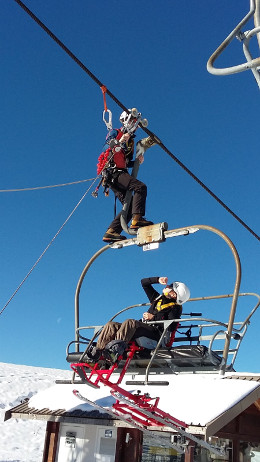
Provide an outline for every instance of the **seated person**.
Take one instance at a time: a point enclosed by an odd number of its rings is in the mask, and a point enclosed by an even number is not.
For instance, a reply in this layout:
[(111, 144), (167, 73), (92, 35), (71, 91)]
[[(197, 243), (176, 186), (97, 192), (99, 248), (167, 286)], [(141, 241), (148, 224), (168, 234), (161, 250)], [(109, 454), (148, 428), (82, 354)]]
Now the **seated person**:
[[(157, 321), (175, 319), (179, 319), (182, 312), (182, 304), (186, 302), (190, 297), (190, 291), (186, 285), (181, 282), (177, 282), (167, 285), (168, 281), (168, 277), (150, 277), (141, 280), (142, 286), (151, 304), (147, 312), (143, 313), (143, 320), (128, 319), (122, 323), (112, 321), (107, 323), (103, 328), (97, 342), (96, 348), (92, 350), (91, 355), (94, 360), (98, 360), (103, 349), (104, 351), (104, 356), (113, 363), (117, 360), (118, 356), (122, 355), (129, 342), (139, 337), (144, 336), (152, 339), (159, 340), (164, 329), (163, 324), (152, 325), (145, 322), (148, 321)], [(153, 284), (158, 283), (167, 286), (163, 289), (161, 294), (154, 289)], [(169, 327), (170, 332), (174, 332), (177, 328), (178, 322), (173, 322)]]

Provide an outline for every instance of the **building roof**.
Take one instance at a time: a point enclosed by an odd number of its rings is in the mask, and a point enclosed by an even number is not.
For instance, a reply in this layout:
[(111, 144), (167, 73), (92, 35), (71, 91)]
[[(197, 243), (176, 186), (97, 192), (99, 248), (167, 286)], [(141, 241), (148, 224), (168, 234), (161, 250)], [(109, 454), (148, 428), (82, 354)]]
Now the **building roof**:
[(74, 409), (66, 411), (65, 409), (59, 409), (51, 410), (47, 408), (36, 409), (35, 407), (30, 407), (29, 398), (22, 403), (8, 410), (5, 414), (5, 421), (11, 418), (15, 418), (30, 419), (51, 421), (83, 423), (87, 424), (88, 423), (94, 424), (94, 423), (103, 425), (106, 422), (107, 425), (111, 424), (112, 420), (110, 414), (101, 413), (95, 409), (85, 411), (81, 409)]
[(241, 373), (231, 373), (233, 374), (224, 376), (225, 379), (240, 380), (255, 381), (260, 383), (260, 376), (259, 374)]
[[(254, 374), (242, 374), (232, 373), (223, 377), (216, 374), (175, 374), (164, 376), (171, 383), (167, 386), (138, 386), (142, 393), (150, 393), (152, 397), (160, 396), (159, 407), (179, 419), (188, 423), (190, 432), (203, 434), (207, 436), (214, 435), (217, 431), (260, 398), (260, 375)], [(110, 393), (109, 388), (101, 385), (99, 389), (94, 389), (84, 384), (68, 384), (58, 384), (36, 394), (28, 401), (6, 412), (6, 419), (13, 417), (18, 418), (37, 419), (68, 422), (79, 422), (101, 424), (109, 422), (118, 425), (109, 414), (101, 413), (88, 404), (81, 401), (73, 395), (72, 391), (76, 388), (89, 399), (104, 407), (108, 408), (113, 404), (114, 400)], [(122, 385), (122, 387), (132, 392), (138, 391), (136, 385)]]

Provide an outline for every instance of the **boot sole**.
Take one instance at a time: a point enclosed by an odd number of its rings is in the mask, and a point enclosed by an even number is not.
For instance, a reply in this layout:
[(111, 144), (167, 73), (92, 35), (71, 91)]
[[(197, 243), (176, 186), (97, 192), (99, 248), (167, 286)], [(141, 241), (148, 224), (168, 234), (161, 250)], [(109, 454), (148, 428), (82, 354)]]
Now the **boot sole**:
[(153, 223), (149, 223), (151, 224), (136, 225), (132, 225), (131, 224), (130, 229), (138, 229), (142, 227), (145, 227), (153, 225)]
[(119, 242), (126, 239), (123, 238), (119, 239), (117, 239), (105, 238), (101, 239), (104, 241), (102, 242)]

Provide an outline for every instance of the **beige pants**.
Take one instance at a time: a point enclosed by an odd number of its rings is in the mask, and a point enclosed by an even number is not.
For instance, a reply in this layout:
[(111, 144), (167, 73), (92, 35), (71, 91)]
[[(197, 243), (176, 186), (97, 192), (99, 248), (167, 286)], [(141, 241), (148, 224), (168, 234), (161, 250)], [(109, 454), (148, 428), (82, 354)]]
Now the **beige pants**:
[(135, 334), (138, 328), (140, 335), (146, 335), (151, 338), (156, 338), (153, 327), (146, 324), (140, 321), (133, 319), (128, 319), (122, 323), (114, 322), (113, 321), (109, 322), (104, 326), (97, 342), (97, 349), (104, 349), (109, 342), (113, 340), (121, 340), (127, 343), (130, 341)]

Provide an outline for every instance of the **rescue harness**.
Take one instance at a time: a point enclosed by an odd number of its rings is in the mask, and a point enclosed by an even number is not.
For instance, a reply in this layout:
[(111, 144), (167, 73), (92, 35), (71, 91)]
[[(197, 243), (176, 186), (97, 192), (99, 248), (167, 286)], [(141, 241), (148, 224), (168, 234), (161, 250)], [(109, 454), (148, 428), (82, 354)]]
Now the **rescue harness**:
[(99, 186), (103, 185), (104, 189), (104, 193), (107, 197), (109, 193), (109, 188), (114, 181), (116, 177), (116, 173), (120, 173), (122, 171), (127, 171), (127, 169), (133, 157), (133, 153), (134, 143), (133, 138), (136, 136), (132, 134), (127, 142), (121, 143), (120, 144), (120, 140), (125, 132), (124, 127), (120, 129), (111, 129), (108, 133), (106, 138), (106, 142), (109, 146), (106, 150), (102, 152), (98, 158), (97, 169), (97, 174), (102, 176), (100, 182), (92, 194), (92, 196), (97, 197), (98, 195)]

